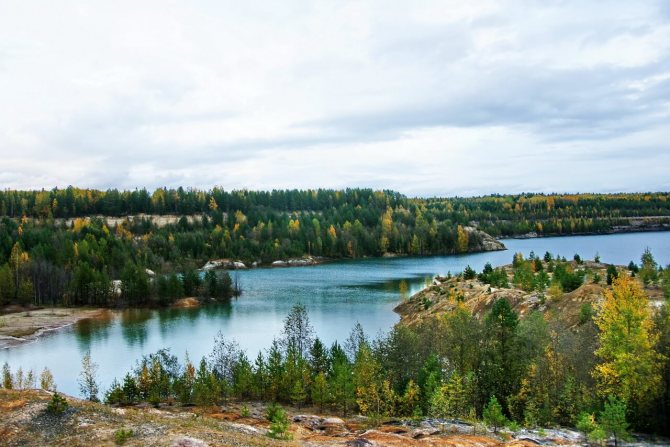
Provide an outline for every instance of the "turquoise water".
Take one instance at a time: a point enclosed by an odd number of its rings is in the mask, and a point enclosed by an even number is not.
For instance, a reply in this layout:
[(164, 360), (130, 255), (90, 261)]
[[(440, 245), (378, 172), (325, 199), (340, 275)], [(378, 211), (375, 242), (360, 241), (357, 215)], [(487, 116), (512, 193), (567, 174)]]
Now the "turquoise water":
[(197, 360), (211, 351), (213, 339), (218, 331), (238, 341), (251, 357), (269, 346), (273, 338), (280, 334), (284, 317), (295, 303), (305, 303), (318, 336), (327, 343), (345, 339), (358, 320), (370, 336), (389, 330), (399, 319), (392, 310), (403, 298), (418, 291), (437, 274), (462, 271), (467, 264), (480, 271), (487, 261), (495, 265), (510, 263), (515, 252), (543, 254), (547, 251), (570, 258), (577, 252), (584, 258), (592, 258), (598, 252), (603, 262), (626, 264), (632, 260), (638, 263), (645, 247), (649, 247), (660, 264), (670, 264), (670, 231), (600, 236), (585, 236), (502, 241), (509, 247), (507, 251), (441, 257), (383, 258), (336, 262), (317, 266), (238, 271), (238, 278), (244, 291), (243, 295), (227, 304), (190, 309), (137, 310), (121, 312), (108, 321), (87, 321), (49, 334), (34, 343), (0, 351), (0, 363), (8, 361), (14, 371), (19, 367), (40, 371), (45, 365), (50, 368), (61, 391), (78, 395), (77, 380), (82, 355), (90, 349), (93, 360), (99, 365), (99, 378), (104, 391), (115, 377), (121, 378), (141, 356), (161, 348), (169, 348), (181, 358), (187, 350), (191, 359)]

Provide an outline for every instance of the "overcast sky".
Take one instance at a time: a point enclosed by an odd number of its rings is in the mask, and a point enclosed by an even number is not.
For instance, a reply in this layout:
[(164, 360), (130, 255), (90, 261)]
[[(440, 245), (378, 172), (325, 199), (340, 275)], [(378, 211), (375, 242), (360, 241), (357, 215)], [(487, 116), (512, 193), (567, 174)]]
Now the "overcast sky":
[(292, 1), (69, 1), (0, 0), (0, 188), (107, 187), (122, 188), (180, 186), (262, 189), (332, 187), (371, 187), (397, 190), (411, 196), (561, 191), (670, 191), (670, 1), (551, 1)]

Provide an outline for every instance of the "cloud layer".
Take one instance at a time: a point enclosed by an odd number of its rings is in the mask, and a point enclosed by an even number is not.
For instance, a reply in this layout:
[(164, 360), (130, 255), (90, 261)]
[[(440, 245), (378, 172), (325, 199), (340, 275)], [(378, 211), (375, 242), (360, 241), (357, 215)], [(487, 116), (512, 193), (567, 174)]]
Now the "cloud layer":
[(630, 2), (536, 1), (317, 2), (125, 1), (15, 1), (0, 3), (0, 187), (37, 188), (72, 185), (101, 188), (184, 186), (262, 189), (365, 186), (395, 189), (410, 195), (458, 195), (529, 191), (617, 191), (670, 190), (670, 9), (663, 0)]

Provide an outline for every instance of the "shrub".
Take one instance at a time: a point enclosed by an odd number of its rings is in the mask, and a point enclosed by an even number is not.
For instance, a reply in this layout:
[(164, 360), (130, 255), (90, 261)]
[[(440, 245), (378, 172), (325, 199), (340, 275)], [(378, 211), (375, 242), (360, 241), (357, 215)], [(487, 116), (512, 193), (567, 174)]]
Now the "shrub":
[(463, 275), (464, 279), (469, 280), (474, 279), (476, 276), (477, 275), (475, 270), (468, 265), (467, 265), (463, 272)]
[(129, 439), (134, 436), (134, 431), (131, 429), (126, 430), (122, 428), (121, 428), (114, 433), (114, 440), (117, 445), (123, 445)]
[(287, 415), (283, 408), (273, 403), (273, 404), (268, 407), (266, 414), (267, 419), (271, 422), (268, 436), (274, 439), (288, 440), (292, 439), (292, 436), (288, 430), (290, 423)]
[(593, 308), (590, 303), (584, 303), (581, 305), (579, 319), (580, 324), (584, 324), (591, 320), (593, 317), (594, 313)]
[(65, 398), (57, 392), (53, 393), (51, 401), (48, 404), (46, 410), (49, 413), (58, 416), (62, 415), (66, 411), (69, 406)]

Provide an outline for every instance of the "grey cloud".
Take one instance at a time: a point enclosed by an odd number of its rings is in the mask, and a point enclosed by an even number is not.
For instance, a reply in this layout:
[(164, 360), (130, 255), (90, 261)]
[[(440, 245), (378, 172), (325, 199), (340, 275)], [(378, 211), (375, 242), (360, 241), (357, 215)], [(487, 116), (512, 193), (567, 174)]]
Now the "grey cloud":
[[(664, 128), (670, 133), (670, 78), (649, 83), (642, 90), (628, 86), (670, 71), (669, 48), (650, 48), (643, 37), (670, 25), (668, 2), (586, 3), (577, 1), (511, 1), (493, 12), (476, 11), (471, 19), (424, 22), (380, 4), (377, 12), (366, 3), (349, 15), (297, 3), (250, 17), (247, 6), (192, 5), (182, 16), (175, 5), (173, 13), (184, 20), (168, 42), (176, 45), (155, 46), (151, 21), (147, 22), (147, 42), (137, 42), (143, 50), (129, 56), (105, 45), (105, 34), (81, 43), (90, 61), (58, 40), (49, 47), (50, 30), (38, 31), (46, 54), (58, 49), (63, 55), (54, 68), (58, 75), (35, 72), (42, 67), (39, 52), (29, 81), (13, 70), (15, 47), (0, 46), (0, 94), (29, 91), (36, 86), (28, 82), (44, 81), (47, 94), (15, 95), (0, 115), (7, 130), (0, 133), (0, 157), (25, 143), (24, 160), (16, 172), (0, 167), (0, 185), (48, 186), (50, 180), (104, 187), (207, 186), (244, 166), (252, 176), (255, 162), (259, 167), (273, 160), (272, 154), (287, 154), (286, 161), (277, 160), (276, 172), (264, 172), (245, 186), (301, 184), (299, 169), (287, 181), (281, 163), (296, 163), (296, 154), (315, 154), (331, 161), (319, 178), (325, 185), (396, 187), (410, 194), (513, 192), (547, 187), (568, 190), (610, 188), (604, 167), (620, 170), (623, 163), (642, 160), (611, 188), (650, 189), (668, 184), (657, 166), (666, 160), (667, 139), (660, 136)], [(491, 128), (502, 128), (515, 136), (508, 141), (473, 143), (470, 166), (483, 172), (457, 181), (437, 175), (407, 153), (392, 162), (403, 166), (379, 165), (364, 157), (358, 166), (350, 160), (327, 159), (331, 151), (356, 154), (389, 152), (425, 131), (445, 128), (487, 133)], [(570, 54), (585, 48), (599, 48), (620, 37), (641, 38), (641, 48), (657, 55), (640, 63), (617, 64), (616, 56), (591, 64)], [(592, 179), (551, 178), (546, 185), (531, 173), (545, 173), (548, 164), (589, 164), (595, 173)], [(80, 93), (71, 77), (86, 74), (94, 84), (106, 73), (122, 73), (109, 84), (81, 89), (81, 96), (58, 95), (60, 88)], [(27, 42), (21, 46), (22, 62), (28, 70), (33, 56), (30, 35), (22, 35), (20, 26), (7, 42)], [(423, 156), (458, 148), (458, 142), (427, 139), (429, 146)], [(13, 105), (45, 113), (34, 120), (18, 119), (9, 112)], [(30, 168), (30, 159), (70, 165), (71, 171)], [(328, 19), (338, 26), (356, 22), (356, 33), (313, 21)], [(233, 135), (217, 132), (215, 122), (233, 129)], [(437, 17), (449, 7), (437, 2), (432, 7)], [(104, 25), (109, 18), (91, 12), (91, 19)], [(305, 32), (330, 28), (315, 40)], [(515, 147), (518, 136), (525, 144), (523, 151)], [(96, 44), (108, 60), (98, 60)], [(200, 127), (216, 135), (196, 135)], [(322, 164), (312, 160), (306, 171)], [(249, 177), (235, 178), (232, 182), (245, 182)]]

